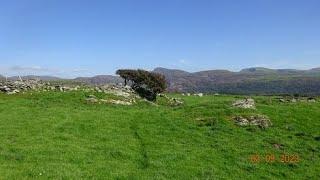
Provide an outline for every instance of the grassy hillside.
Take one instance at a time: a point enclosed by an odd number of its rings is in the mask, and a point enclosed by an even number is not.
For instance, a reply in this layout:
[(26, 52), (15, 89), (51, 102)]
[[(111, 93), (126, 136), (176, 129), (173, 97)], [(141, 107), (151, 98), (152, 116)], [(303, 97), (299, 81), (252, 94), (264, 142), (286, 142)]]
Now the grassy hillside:
[[(280, 103), (272, 97), (254, 97), (257, 103), (257, 110), (245, 110), (232, 107), (232, 101), (242, 97), (230, 96), (180, 97), (185, 101), (184, 105), (177, 107), (163, 106), (152, 106), (146, 103), (129, 106), (94, 104), (85, 104), (85, 92), (54, 93), (50, 92), (34, 93), (31, 93), (10, 96), (0, 93), (0, 179), (42, 178), (67, 179), (92, 178), (145, 179), (210, 179), (215, 178), (238, 179), (258, 179), (262, 178), (271, 179), (320, 179), (320, 103), (309, 103), (305, 102), (293, 103)], [(269, 116), (274, 126), (267, 129), (262, 129), (255, 127), (240, 127), (234, 124), (231, 117), (245, 114), (263, 114)], [(276, 156), (276, 162), (252, 162), (249, 158), (253, 155), (264, 157), (269, 154)], [(285, 163), (280, 161), (282, 154), (299, 156), (299, 162), (291, 163)]]

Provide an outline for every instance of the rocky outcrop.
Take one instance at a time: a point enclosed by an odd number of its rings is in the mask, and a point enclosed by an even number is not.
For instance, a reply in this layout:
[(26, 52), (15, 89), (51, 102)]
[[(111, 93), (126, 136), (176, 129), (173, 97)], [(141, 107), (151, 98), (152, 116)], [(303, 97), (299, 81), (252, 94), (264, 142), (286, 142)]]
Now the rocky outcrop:
[(233, 118), (233, 119), (237, 125), (242, 126), (259, 126), (261, 128), (266, 128), (272, 125), (271, 121), (270, 120), (267, 116), (261, 115), (252, 115), (247, 117), (243, 116), (237, 116)]
[(316, 102), (316, 99), (314, 98), (308, 98), (308, 100), (307, 101), (312, 103)]
[(93, 92), (97, 93), (106, 94), (107, 95), (107, 99), (99, 98), (93, 95), (90, 95), (85, 99), (87, 103), (109, 104), (124, 105), (131, 105), (135, 104), (137, 99), (141, 99), (140, 98), (133, 90), (130, 86), (124, 86), (121, 84), (105, 84), (107, 85), (100, 86), (96, 86), (92, 88), (88, 89), (85, 90), (88, 92)]
[(94, 97), (88, 97), (90, 98), (86, 98), (86, 102), (89, 103), (97, 103), (100, 101)]
[(124, 86), (121, 84), (116, 84), (118, 85), (112, 84), (108, 84), (98, 87), (95, 88), (97, 92), (103, 92), (107, 94), (112, 94), (116, 96), (121, 96), (125, 98), (129, 98), (131, 96), (137, 96), (134, 91), (130, 86)]
[(317, 102), (317, 99), (314, 97), (292, 97), (294, 98), (290, 97), (279, 97), (281, 98), (276, 98), (279, 102), (284, 103), (291, 103), (306, 102), (313, 103)]
[(250, 98), (245, 98), (247, 99), (239, 100), (235, 101), (232, 105), (235, 107), (247, 109), (255, 109), (255, 103), (254, 99)]
[(60, 84), (53, 85), (49, 82), (45, 82), (40, 80), (32, 79), (27, 79), (29, 80), (10, 81), (6, 81), (0, 82), (0, 92), (3, 92), (7, 94), (15, 94), (32, 90), (41, 91), (58, 91), (62, 92), (78, 90), (80, 89), (80, 86), (73, 86), (73, 87)]
[(36, 80), (29, 80), (25, 81), (8, 81), (0, 82), (0, 91), (9, 94), (15, 94), (21, 92), (38, 88), (43, 86), (45, 84), (43, 84)]
[(196, 96), (203, 97), (203, 93), (195, 93), (197, 94), (193, 94)]
[(164, 99), (165, 102), (164, 103), (171, 106), (178, 106), (183, 104), (183, 101), (181, 99), (168, 97), (167, 95), (163, 94), (158, 94), (159, 97)]
[(121, 100), (117, 100), (112, 99), (108, 100), (101, 100), (102, 102), (114, 104), (119, 105), (132, 105), (133, 103), (133, 102)]

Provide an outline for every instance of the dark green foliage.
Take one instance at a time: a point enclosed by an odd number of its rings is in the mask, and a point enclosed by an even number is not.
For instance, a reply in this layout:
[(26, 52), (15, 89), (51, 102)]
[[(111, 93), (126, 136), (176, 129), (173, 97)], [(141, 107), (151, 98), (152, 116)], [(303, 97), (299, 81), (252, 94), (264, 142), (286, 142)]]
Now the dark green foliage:
[(125, 85), (127, 85), (128, 80), (130, 80), (133, 76), (134, 78), (135, 70), (125, 69), (120, 69), (116, 71), (116, 74), (122, 77), (125, 81)]
[(125, 85), (129, 82), (131, 83), (131, 87), (141, 96), (147, 99), (147, 100), (154, 101), (156, 100), (156, 96), (157, 94), (165, 91), (166, 87), (166, 83), (165, 78), (163, 75), (156, 73), (138, 69), (139, 70), (122, 69), (121, 70), (117, 70), (116, 74), (120, 75), (125, 81)]

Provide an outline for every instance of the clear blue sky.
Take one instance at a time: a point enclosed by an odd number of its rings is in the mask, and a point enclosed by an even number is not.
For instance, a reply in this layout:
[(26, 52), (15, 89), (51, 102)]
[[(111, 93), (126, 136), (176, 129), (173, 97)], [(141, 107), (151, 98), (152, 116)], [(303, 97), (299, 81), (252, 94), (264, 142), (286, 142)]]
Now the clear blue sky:
[(117, 68), (139, 68), (152, 69), (156, 67), (178, 68), (190, 71), (194, 71), (210, 69), (221, 69), (238, 70), (245, 67), (262, 66), (273, 68), (291, 68), (306, 69), (320, 66), (320, 0), (315, 0), (2, 0), (0, 6), (0, 74), (12, 75), (17, 74), (44, 74), (71, 77), (80, 75), (87, 76), (98, 74), (113, 74)]

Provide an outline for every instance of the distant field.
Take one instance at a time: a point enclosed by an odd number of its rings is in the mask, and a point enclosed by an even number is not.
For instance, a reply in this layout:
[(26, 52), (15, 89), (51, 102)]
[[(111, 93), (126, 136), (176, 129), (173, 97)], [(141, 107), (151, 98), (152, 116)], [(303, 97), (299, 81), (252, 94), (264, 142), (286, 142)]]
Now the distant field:
[[(85, 103), (84, 98), (89, 93), (81, 92), (54, 93), (50, 92), (34, 93), (8, 96), (0, 93), (0, 179), (32, 179), (36, 178), (73, 179), (93, 178), (102, 179), (274, 179), (320, 179), (320, 102), (312, 103), (303, 102), (293, 103), (280, 103), (273, 97), (253, 97), (257, 104), (257, 110), (245, 110), (232, 107), (232, 102), (242, 96), (222, 96), (188, 97), (170, 94), (184, 99), (184, 105), (177, 107), (172, 107), (163, 105), (155, 106), (143, 103), (131, 106), (92, 104)], [(265, 114), (271, 119), (273, 126), (266, 129), (261, 129), (257, 127), (238, 127), (232, 120), (233, 116), (246, 114)], [(293, 158), (298, 158), (298, 162), (280, 162), (284, 154)], [(207, 119), (208, 122), (198, 122), (199, 118)], [(274, 162), (270, 157), (275, 157)]]

